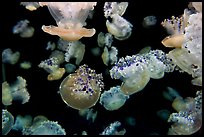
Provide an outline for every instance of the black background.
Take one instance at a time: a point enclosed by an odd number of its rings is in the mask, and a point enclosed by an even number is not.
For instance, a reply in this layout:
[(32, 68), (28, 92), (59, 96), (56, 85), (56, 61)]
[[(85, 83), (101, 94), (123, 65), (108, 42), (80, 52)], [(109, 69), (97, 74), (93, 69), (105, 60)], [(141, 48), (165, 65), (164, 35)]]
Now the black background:
[[(172, 113), (176, 111), (171, 108), (171, 102), (163, 98), (162, 93), (166, 88), (168, 86), (177, 90), (184, 98), (189, 96), (194, 97), (197, 89), (197, 87), (191, 84), (191, 76), (186, 73), (180, 73), (176, 71), (172, 73), (165, 74), (164, 78), (156, 80), (152, 79), (143, 90), (130, 96), (123, 107), (115, 111), (108, 111), (98, 103), (92, 108), (99, 113), (94, 123), (87, 121), (84, 117), (79, 116), (78, 111), (68, 107), (62, 100), (58, 92), (60, 83), (68, 74), (66, 73), (63, 78), (57, 81), (47, 81), (47, 75), (49, 74), (37, 66), (43, 60), (47, 59), (51, 52), (45, 49), (48, 41), (57, 42), (58, 37), (49, 35), (41, 30), (41, 25), (56, 25), (55, 21), (50, 14), (46, 7), (40, 8), (36, 11), (31, 12), (27, 10), (16, 1), (9, 5), (3, 13), (4, 17), (2, 21), (2, 38), (1, 51), (6, 48), (10, 48), (14, 51), (19, 51), (21, 55), (19, 62), (14, 65), (5, 64), (6, 75), (6, 79), (9, 84), (15, 81), (17, 76), (21, 76), (27, 80), (27, 88), (31, 96), (30, 101), (23, 105), (18, 102), (13, 102), (13, 105), (7, 107), (8, 111), (12, 113), (15, 118), (18, 115), (30, 115), (34, 117), (38, 115), (45, 115), (49, 120), (56, 121), (63, 127), (68, 135), (76, 133), (80, 134), (83, 130), (87, 131), (88, 135), (96, 135), (100, 133), (111, 123), (115, 121), (120, 121), (126, 130), (126, 135), (145, 135), (156, 134), (165, 135), (171, 125), (165, 121), (162, 121), (156, 114), (156, 112), (162, 109), (167, 109)], [(160, 24), (163, 20), (172, 16), (180, 16), (187, 7), (188, 2), (176, 2), (165, 1), (161, 2), (130, 2), (128, 7), (123, 17), (129, 21), (133, 26), (132, 34), (129, 39), (122, 41), (114, 39), (112, 45), (118, 48), (118, 57), (124, 57), (127, 55), (137, 54), (141, 49), (147, 46), (151, 46), (154, 49), (160, 49), (166, 52), (172, 49), (165, 48), (160, 41), (168, 35), (165, 30)], [(86, 45), (86, 49), (84, 58), (80, 65), (87, 64), (90, 68), (95, 69), (97, 73), (102, 73), (104, 78), (105, 90), (109, 90), (113, 86), (120, 85), (122, 81), (110, 79), (110, 76), (105, 74), (106, 70), (112, 68), (104, 65), (100, 56), (98, 57), (93, 56), (90, 49), (97, 46), (97, 36), (99, 32), (107, 32), (105, 24), (106, 20), (103, 14), (103, 2), (98, 2), (97, 6), (95, 7), (93, 19), (87, 19), (87, 28), (96, 28), (96, 34), (91, 38), (82, 38), (80, 41)], [(30, 38), (21, 38), (20, 36), (12, 34), (12, 28), (18, 21), (28, 19), (35, 30), (34, 36)], [(157, 19), (157, 24), (153, 27), (148, 29), (143, 27), (142, 24), (143, 18), (150, 15), (154, 15)], [(25, 60), (32, 62), (32, 68), (27, 70), (22, 69), (19, 67), (19, 63)], [(136, 119), (136, 126), (129, 126), (125, 119), (130, 116)], [(21, 133), (11, 131), (8, 135), (16, 135)], [(2, 108), (7, 108), (3, 105), (2, 103)], [(201, 132), (196, 133), (200, 134)]]

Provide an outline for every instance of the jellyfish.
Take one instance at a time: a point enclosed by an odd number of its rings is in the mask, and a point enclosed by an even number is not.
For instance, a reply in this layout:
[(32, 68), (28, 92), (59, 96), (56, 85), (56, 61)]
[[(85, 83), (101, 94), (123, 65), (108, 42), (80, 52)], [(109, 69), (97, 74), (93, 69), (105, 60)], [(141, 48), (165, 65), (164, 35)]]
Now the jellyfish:
[(52, 51), (56, 48), (56, 44), (54, 42), (48, 41), (47, 45), (46, 50), (51, 50)]
[(196, 132), (201, 128), (202, 124), (202, 91), (197, 91), (196, 94), (196, 98), (188, 97), (183, 100), (178, 101), (177, 100), (176, 105), (181, 106), (183, 107), (177, 107), (177, 109), (178, 113), (173, 113), (169, 116), (168, 121), (173, 123), (169, 129), (168, 134), (171, 135), (190, 135)]
[(30, 23), (29, 20), (25, 19), (26, 20), (22, 20), (17, 23), (13, 28), (13, 34), (18, 34), (21, 36), (19, 37), (25, 38), (29, 38), (33, 36), (34, 32), (34, 28), (30, 26), (28, 26), (28, 23)]
[[(65, 71), (65, 69), (63, 68), (59, 68), (59, 63), (60, 65), (61, 59), (59, 58), (58, 59), (56, 55), (55, 57), (52, 57), (44, 61), (40, 61), (42, 62), (37, 66), (44, 69), (49, 73), (50, 73), (47, 77), (47, 78), (49, 81), (58, 80), (64, 75)], [(60, 57), (62, 56), (58, 56)]]
[(85, 45), (79, 41), (71, 41), (73, 42), (69, 42), (69, 45), (67, 49), (66, 50), (65, 57), (65, 61), (68, 62), (69, 62), (71, 58), (76, 58), (75, 64), (78, 65), (79, 65), (82, 60), (84, 56), (85, 50)]
[(65, 65), (65, 69), (67, 73), (71, 73), (75, 71), (76, 70), (76, 66), (74, 64), (68, 63), (66, 64)]
[(58, 26), (51, 26), (53, 25), (47, 26), (43, 25), (42, 28), (43, 31), (47, 33), (52, 35), (56, 35), (60, 37), (65, 40), (72, 41), (76, 41), (82, 38), (83, 37), (92, 37), (95, 33), (95, 28), (89, 29), (82, 27), (86, 25), (86, 23), (85, 21), (89, 14), (91, 10), (93, 10), (96, 5), (96, 2), (40, 2), (38, 3), (42, 6), (47, 6), (52, 16), (55, 20)]
[(98, 112), (97, 111), (93, 112), (94, 111), (91, 107), (91, 109), (87, 108), (89, 109), (85, 109), (79, 110), (79, 115), (86, 118), (86, 120), (89, 120), (87, 121), (91, 120), (92, 124), (94, 122), (97, 116)]
[(25, 128), (31, 126), (32, 122), (32, 117), (29, 115), (25, 115), (24, 117), (20, 115), (17, 115), (15, 119), (15, 123), (12, 128), (12, 130), (18, 130), (16, 131), (20, 130), (21, 131)]
[(113, 38), (111, 34), (109, 33), (103, 34), (105, 33), (101, 32), (98, 34), (97, 40), (98, 46), (101, 47), (108, 46), (106, 47), (111, 47), (113, 40)]
[(127, 132), (125, 131), (127, 130), (123, 129), (119, 131), (118, 132), (118, 128), (121, 126), (121, 122), (117, 121), (116, 121), (112, 123), (107, 127), (106, 127), (102, 133), (99, 135), (123, 135)]
[(14, 118), (12, 114), (8, 111), (6, 109), (2, 109), (2, 135), (7, 135), (10, 131), (11, 130), (14, 123)]
[(5, 49), (4, 49), (2, 53), (2, 62), (5, 63), (12, 64), (13, 65), (17, 63), (20, 57), (20, 52), (17, 51), (13, 53), (13, 51), (9, 48)]
[(20, 6), (21, 5), (25, 6), (26, 9), (30, 11), (38, 10), (36, 9), (40, 7), (40, 6), (38, 2), (20, 2)]
[(78, 110), (85, 109), (89, 108), (95, 105), (98, 100), (100, 96), (100, 93), (103, 88), (104, 87), (102, 74), (97, 74), (94, 72), (96, 71), (91, 69), (85, 64), (81, 66), (75, 71), (75, 73), (69, 75), (64, 79), (60, 85), (59, 90), (59, 92), (64, 102), (69, 106), (73, 108)]
[(121, 16), (124, 14), (128, 6), (128, 2), (119, 2), (121, 3), (117, 2), (105, 2), (104, 7), (104, 15), (106, 18), (111, 17), (112, 17), (113, 14), (117, 14)]
[(20, 100), (22, 103), (23, 104), (28, 102), (30, 98), (30, 95), (27, 90), (26, 85), (27, 87), (26, 80), (20, 76), (18, 76), (16, 81), (14, 82), (16, 83), (10, 84), (6, 82), (6, 81), (2, 83), (2, 103), (7, 106), (12, 104), (12, 101), (15, 100)]
[(146, 65), (145, 62), (144, 58), (138, 54), (136, 55), (130, 56), (126, 56), (124, 59), (123, 57), (119, 59), (119, 60), (111, 70), (110, 69), (110, 74), (111, 78), (117, 79), (121, 79), (123, 82), (121, 86), (121, 90), (124, 94), (129, 95), (133, 94), (142, 90), (150, 80), (150, 76)]
[(106, 26), (109, 33), (113, 35), (116, 39), (120, 40), (124, 40), (128, 39), (131, 36), (132, 32), (132, 27), (134, 26), (125, 19), (117, 14), (113, 14), (112, 17), (112, 22), (109, 22), (109, 20), (106, 21)]
[(142, 27), (148, 28), (154, 26), (157, 22), (157, 20), (155, 16), (146, 16), (143, 20), (142, 25), (144, 26)]
[(24, 61), (20, 63), (20, 68), (25, 69), (30, 69), (32, 65), (31, 62), (27, 61)]
[(58, 122), (51, 121), (49, 120), (44, 120), (46, 121), (42, 121), (38, 122), (31, 126), (27, 128), (24, 128), (22, 132), (23, 132), (23, 135), (66, 135), (66, 134), (65, 130), (61, 127), (62, 126), (58, 124)]
[(117, 54), (118, 56), (118, 51), (116, 47), (112, 46), (109, 51), (107, 47), (104, 47), (104, 51), (101, 56), (104, 64), (107, 66), (110, 64), (112, 65), (116, 63), (118, 59)]
[(120, 86), (115, 86), (117, 87), (113, 87), (109, 89), (111, 90), (105, 91), (101, 94), (100, 100), (100, 104), (104, 106), (105, 109), (110, 111), (117, 110), (122, 107), (125, 103), (126, 101), (129, 97), (130, 96), (126, 95), (121, 91)]

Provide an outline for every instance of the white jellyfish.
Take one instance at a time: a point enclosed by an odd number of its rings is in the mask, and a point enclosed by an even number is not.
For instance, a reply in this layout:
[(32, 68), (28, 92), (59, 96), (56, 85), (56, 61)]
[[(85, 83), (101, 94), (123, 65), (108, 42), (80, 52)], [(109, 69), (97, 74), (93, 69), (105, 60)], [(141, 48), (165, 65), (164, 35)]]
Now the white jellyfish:
[(75, 41), (80, 39), (83, 37), (92, 37), (95, 33), (95, 28), (89, 29), (82, 27), (86, 25), (86, 23), (85, 21), (89, 14), (91, 10), (93, 10), (96, 5), (96, 2), (40, 2), (38, 3), (42, 6), (47, 6), (50, 12), (50, 13), (55, 20), (57, 24), (57, 26), (49, 25), (51, 26), (47, 26), (43, 25), (42, 28), (42, 30), (47, 33), (53, 35), (57, 35), (63, 39), (66, 40), (71, 41)]
[(113, 34), (115, 38), (119, 40), (124, 40), (128, 39), (131, 35), (132, 33), (132, 29), (133, 25), (125, 19), (117, 14), (113, 14), (112, 17), (112, 22), (109, 22), (109, 20), (106, 21), (106, 25), (108, 32), (112, 34), (112, 36)]
[(115, 86), (117, 87), (113, 87), (109, 89), (111, 90), (105, 91), (101, 94), (100, 100), (100, 104), (104, 106), (105, 109), (110, 111), (117, 110), (122, 107), (125, 103), (126, 101), (129, 97), (130, 96), (126, 95), (121, 91), (120, 86)]

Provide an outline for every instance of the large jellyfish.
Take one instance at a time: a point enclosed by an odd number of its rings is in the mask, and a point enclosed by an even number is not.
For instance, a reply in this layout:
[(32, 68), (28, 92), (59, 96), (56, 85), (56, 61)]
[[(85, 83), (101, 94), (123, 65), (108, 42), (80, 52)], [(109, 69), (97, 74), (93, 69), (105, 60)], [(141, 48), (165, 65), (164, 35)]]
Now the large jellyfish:
[(97, 74), (94, 72), (96, 71), (91, 69), (85, 64), (81, 66), (75, 71), (75, 73), (68, 75), (62, 82), (59, 89), (61, 90), (59, 92), (64, 102), (69, 106), (75, 109), (81, 110), (82, 109), (86, 109), (91, 107), (95, 105), (99, 98), (101, 90), (103, 89), (104, 85), (102, 81), (103, 79), (102, 74)]
[(96, 2), (40, 2), (39, 4), (42, 6), (47, 6), (51, 14), (55, 20), (58, 26), (51, 26), (53, 25), (47, 26), (43, 25), (42, 28), (43, 31), (52, 35), (57, 35), (63, 39), (66, 40), (71, 41), (75, 41), (80, 39), (83, 37), (92, 37), (95, 33), (95, 28), (89, 29), (82, 27), (86, 25), (86, 23), (85, 21), (88, 16), (89, 15), (91, 10), (93, 10), (95, 5), (96, 5)]

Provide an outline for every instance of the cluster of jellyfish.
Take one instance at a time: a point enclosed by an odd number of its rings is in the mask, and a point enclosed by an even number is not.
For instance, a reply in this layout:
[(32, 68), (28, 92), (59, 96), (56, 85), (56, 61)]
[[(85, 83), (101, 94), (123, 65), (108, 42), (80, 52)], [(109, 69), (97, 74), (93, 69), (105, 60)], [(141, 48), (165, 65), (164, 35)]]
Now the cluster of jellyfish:
[[(103, 9), (106, 20), (107, 33), (100, 32), (97, 38), (98, 48), (103, 48), (103, 53), (100, 55), (105, 66), (111, 66), (109, 73), (111, 78), (121, 80), (121, 85), (115, 85), (108, 90), (103, 91), (105, 86), (102, 74), (97, 74), (95, 70), (86, 64), (81, 65), (85, 52), (85, 45), (79, 40), (83, 37), (92, 37), (97, 31), (93, 28), (90, 29), (83, 27), (87, 25), (86, 20), (91, 14), (98, 2), (20, 2), (27, 10), (34, 11), (41, 7), (47, 6), (50, 13), (56, 22), (57, 26), (51, 25), (42, 25), (42, 30), (46, 33), (59, 36), (58, 42), (54, 43), (50, 41), (47, 44), (46, 50), (51, 50), (52, 52), (48, 58), (40, 62), (38, 67), (43, 69), (48, 73), (47, 80), (49, 81), (60, 80), (65, 74), (69, 73), (62, 81), (59, 87), (59, 93), (64, 103), (68, 106), (79, 111), (79, 115), (94, 122), (97, 116), (97, 110), (95, 113), (92, 108), (98, 101), (107, 111), (114, 111), (120, 109), (131, 96), (144, 89), (151, 79), (160, 79), (164, 77), (166, 73), (170, 73), (174, 71), (185, 72), (192, 76), (192, 84), (197, 86), (202, 87), (202, 3), (198, 2), (193, 2), (189, 4), (189, 8), (184, 10), (184, 14), (180, 17), (173, 17), (170, 19), (165, 19), (161, 24), (167, 31), (170, 34), (160, 42), (166, 47), (173, 48), (168, 54), (158, 49), (152, 50), (148, 47), (144, 48), (140, 53), (134, 55), (118, 58), (118, 50), (112, 44), (114, 38), (120, 41), (128, 39), (131, 35), (133, 25), (128, 21), (122, 17), (128, 6), (129, 2), (105, 2)], [(169, 129), (167, 134), (172, 135), (189, 135), (195, 133), (201, 128), (202, 122), (202, 90), (197, 91), (195, 97), (188, 97), (184, 99), (173, 89), (168, 87), (166, 92), (162, 93), (165, 99), (172, 101), (172, 107), (178, 112), (170, 114), (167, 110), (158, 111), (157, 115), (167, 121), (173, 123)], [(57, 122), (49, 120), (44, 116), (39, 115), (33, 118), (29, 115), (24, 116), (18, 115), (15, 119), (7, 109), (2, 109), (2, 135), (6, 135), (12, 130), (21, 131), (23, 135), (66, 135), (65, 129)], [(16, 82), (9, 84), (6, 80), (2, 84), (2, 105), (7, 106), (12, 105), (13, 100), (20, 100), (22, 104), (27, 103), (32, 96), (28, 93), (26, 80), (22, 77), (18, 76)], [(20, 20), (13, 28), (13, 34), (17, 34), (24, 38), (32, 37), (34, 33), (34, 27), (28, 26), (29, 20)], [(125, 135), (126, 129), (119, 130), (121, 122), (115, 121), (105, 128), (99, 135)], [(14, 65), (17, 63), (20, 57), (20, 52), (17, 51), (13, 53), (11, 49), (7, 48), (2, 53), (2, 62)], [(149, 27), (155, 25), (157, 21), (155, 16), (149, 16), (143, 19), (143, 27)], [(25, 61), (20, 64), (20, 68), (29, 69), (32, 63)], [(94, 54), (99, 55), (98, 49), (93, 49)], [(72, 58), (76, 58), (74, 63), (69, 62)], [(87, 135), (87, 131), (83, 131), (81, 135)]]

